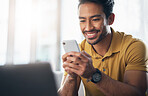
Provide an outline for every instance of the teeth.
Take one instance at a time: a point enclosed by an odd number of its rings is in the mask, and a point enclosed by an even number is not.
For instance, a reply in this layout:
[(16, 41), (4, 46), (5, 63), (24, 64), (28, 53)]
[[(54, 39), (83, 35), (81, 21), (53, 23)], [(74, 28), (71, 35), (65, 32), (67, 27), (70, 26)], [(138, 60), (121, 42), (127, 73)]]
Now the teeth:
[(88, 36), (92, 36), (96, 34), (97, 33), (89, 34), (87, 33)]

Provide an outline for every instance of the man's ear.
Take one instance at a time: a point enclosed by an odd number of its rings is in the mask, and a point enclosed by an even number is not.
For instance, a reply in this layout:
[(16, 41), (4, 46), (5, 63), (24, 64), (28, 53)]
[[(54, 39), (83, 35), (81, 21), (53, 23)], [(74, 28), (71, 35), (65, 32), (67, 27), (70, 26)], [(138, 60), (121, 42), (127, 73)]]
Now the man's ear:
[(114, 23), (115, 15), (116, 14), (112, 13), (111, 14), (108, 18), (108, 24), (111, 25)]

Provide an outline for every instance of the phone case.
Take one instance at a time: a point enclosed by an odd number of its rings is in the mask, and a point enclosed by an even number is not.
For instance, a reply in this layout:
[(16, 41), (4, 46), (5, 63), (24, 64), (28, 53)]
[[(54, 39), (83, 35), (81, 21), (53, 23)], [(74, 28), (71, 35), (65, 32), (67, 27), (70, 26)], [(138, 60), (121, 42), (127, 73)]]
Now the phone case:
[(78, 52), (80, 52), (80, 50), (76, 40), (64, 40), (63, 42), (63, 46), (66, 53), (69, 52), (73, 51)]

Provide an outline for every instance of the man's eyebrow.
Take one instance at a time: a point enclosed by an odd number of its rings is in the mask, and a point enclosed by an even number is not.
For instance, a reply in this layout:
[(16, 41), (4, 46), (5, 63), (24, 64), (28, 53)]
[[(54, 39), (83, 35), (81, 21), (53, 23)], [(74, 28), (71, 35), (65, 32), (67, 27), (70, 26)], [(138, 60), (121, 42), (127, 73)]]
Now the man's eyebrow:
[(80, 17), (79, 15), (79, 19), (85, 19), (85, 17)]
[[(90, 16), (90, 18), (99, 17), (100, 17), (102, 16), (98, 14), (96, 15)], [(87, 18), (83, 17), (79, 16), (79, 19), (85, 19)]]
[(89, 18), (100, 17), (102, 16), (98, 14), (97, 14), (98, 15), (94, 15)]

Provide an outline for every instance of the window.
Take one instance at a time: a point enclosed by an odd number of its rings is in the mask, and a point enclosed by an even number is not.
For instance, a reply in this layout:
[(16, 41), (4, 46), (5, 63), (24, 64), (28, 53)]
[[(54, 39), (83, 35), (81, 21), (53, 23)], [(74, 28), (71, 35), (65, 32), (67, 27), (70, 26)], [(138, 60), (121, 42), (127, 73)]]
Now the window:
[(15, 9), (14, 14), (15, 18), (14, 16), (14, 22), (13, 22), (15, 26), (14, 31), (14, 50), (13, 63), (16, 64), (29, 63), (30, 59), (30, 54), (31, 34), (30, 34), (32, 31), (31, 26), (32, 28), (32, 21), (31, 14), (33, 10), (29, 10), (32, 9), (32, 1), (30, 0), (15, 0), (15, 4), (14, 4)]
[(0, 35), (1, 33), (0, 38), (0, 47), (1, 45), (0, 50), (0, 65), (1, 65), (5, 64), (6, 60), (7, 46), (7, 38), (8, 24), (8, 15), (9, 5), (9, 1), (7, 0), (2, 0), (4, 1), (0, 0)]
[(148, 32), (148, 28), (145, 26), (148, 26), (148, 13), (147, 9), (148, 1), (146, 0), (115, 0), (115, 5), (114, 9), (115, 17), (115, 21), (113, 25), (113, 28), (116, 30), (124, 32), (127, 34), (130, 34), (137, 38), (138, 38), (144, 41), (147, 46), (148, 44), (148, 38), (146, 36), (148, 35), (147, 30)]
[(0, 30), (1, 34), (0, 37), (0, 42), (2, 47), (0, 47), (0, 57), (1, 55), (0, 64), (2, 65), (6, 63), (7, 64), (21, 64), (32, 63), (42, 61), (47, 61), (51, 63), (53, 68), (54, 69), (55, 69), (54, 65), (59, 61), (59, 58), (56, 58), (57, 54), (60, 49), (60, 48), (55, 47), (60, 43), (58, 41), (57, 43), (58, 37), (59, 25), (58, 21), (59, 15), (58, 17), (59, 12), (58, 3), (56, 0), (0, 0), (0, 15)]

